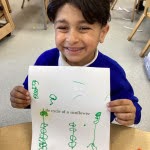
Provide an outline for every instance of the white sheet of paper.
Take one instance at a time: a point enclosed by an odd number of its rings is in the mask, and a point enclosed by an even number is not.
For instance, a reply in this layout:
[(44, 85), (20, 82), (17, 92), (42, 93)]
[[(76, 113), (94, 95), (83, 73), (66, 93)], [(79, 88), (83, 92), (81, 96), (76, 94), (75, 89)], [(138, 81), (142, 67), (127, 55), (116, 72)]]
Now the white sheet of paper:
[(110, 100), (110, 70), (107, 68), (79, 67), (44, 66), (29, 66), (29, 91), (31, 95), (32, 99), (31, 105), (32, 121), (32, 144), (31, 149), (34, 150), (109, 150), (110, 130), (110, 114), (107, 109), (106, 105)]

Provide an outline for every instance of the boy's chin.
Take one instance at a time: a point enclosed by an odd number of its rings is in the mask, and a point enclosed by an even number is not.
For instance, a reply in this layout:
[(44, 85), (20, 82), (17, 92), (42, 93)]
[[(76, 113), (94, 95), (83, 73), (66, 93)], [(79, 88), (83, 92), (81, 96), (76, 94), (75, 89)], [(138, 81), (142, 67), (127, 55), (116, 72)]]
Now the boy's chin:
[(78, 60), (73, 59), (75, 60), (69, 59), (67, 59), (67, 63), (72, 66), (82, 66), (82, 62)]

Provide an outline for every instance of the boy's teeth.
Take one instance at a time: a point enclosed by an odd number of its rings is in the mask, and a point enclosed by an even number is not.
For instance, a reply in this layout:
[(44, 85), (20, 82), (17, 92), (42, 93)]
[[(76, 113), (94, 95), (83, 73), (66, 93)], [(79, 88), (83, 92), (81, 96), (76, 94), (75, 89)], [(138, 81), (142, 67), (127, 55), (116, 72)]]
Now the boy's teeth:
[(68, 50), (70, 50), (75, 51), (80, 49), (74, 48), (68, 48)]

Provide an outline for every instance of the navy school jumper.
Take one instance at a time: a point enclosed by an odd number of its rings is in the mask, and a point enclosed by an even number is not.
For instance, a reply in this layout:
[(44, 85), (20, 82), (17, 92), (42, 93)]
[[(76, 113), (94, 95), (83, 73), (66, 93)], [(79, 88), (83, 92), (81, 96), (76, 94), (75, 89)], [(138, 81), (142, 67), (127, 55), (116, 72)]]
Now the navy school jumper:
[[(110, 93), (111, 101), (119, 99), (130, 99), (133, 103), (136, 108), (136, 116), (134, 124), (138, 124), (140, 122), (141, 118), (141, 107), (138, 103), (138, 98), (134, 96), (134, 92), (132, 87), (129, 82), (126, 78), (126, 75), (122, 67), (115, 61), (109, 57), (105, 55), (100, 52), (98, 52), (98, 55), (95, 61), (87, 67), (93, 67), (106, 68), (110, 68)], [(54, 49), (48, 50), (46, 51), (39, 56), (34, 65), (45, 66), (58, 66), (59, 52), (60, 51), (56, 48), (52, 48)], [(25, 89), (29, 90), (28, 89), (28, 76), (27, 76), (23, 84)], [(111, 121), (113, 121), (115, 117), (114, 113), (111, 113)], [(26, 108), (30, 108), (30, 105), (29, 107)]]

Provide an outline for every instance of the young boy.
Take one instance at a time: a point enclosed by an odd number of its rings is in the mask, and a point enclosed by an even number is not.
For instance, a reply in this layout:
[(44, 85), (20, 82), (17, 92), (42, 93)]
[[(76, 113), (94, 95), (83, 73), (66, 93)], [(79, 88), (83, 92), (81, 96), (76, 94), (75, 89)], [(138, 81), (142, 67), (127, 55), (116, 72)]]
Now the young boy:
[[(54, 23), (56, 48), (46, 51), (40, 55), (35, 64), (35, 65), (46, 66), (80, 66), (93, 67), (110, 68), (111, 92), (111, 102), (109, 102), (107, 106), (109, 111), (111, 112), (111, 122), (115, 119), (118, 123), (126, 126), (139, 123), (141, 118), (141, 108), (138, 103), (138, 99), (134, 95), (133, 89), (127, 79), (124, 71), (118, 63), (107, 56), (98, 51), (97, 48), (98, 42), (103, 43), (106, 35), (109, 29), (108, 21), (110, 20), (110, 0), (52, 0), (48, 7), (48, 16), (50, 20)], [(28, 91), (28, 76), (23, 84), (25, 86), (17, 86), (11, 91), (10, 95), (10, 99), (12, 107), (17, 108), (30, 108), (31, 99), (30, 95)]]

